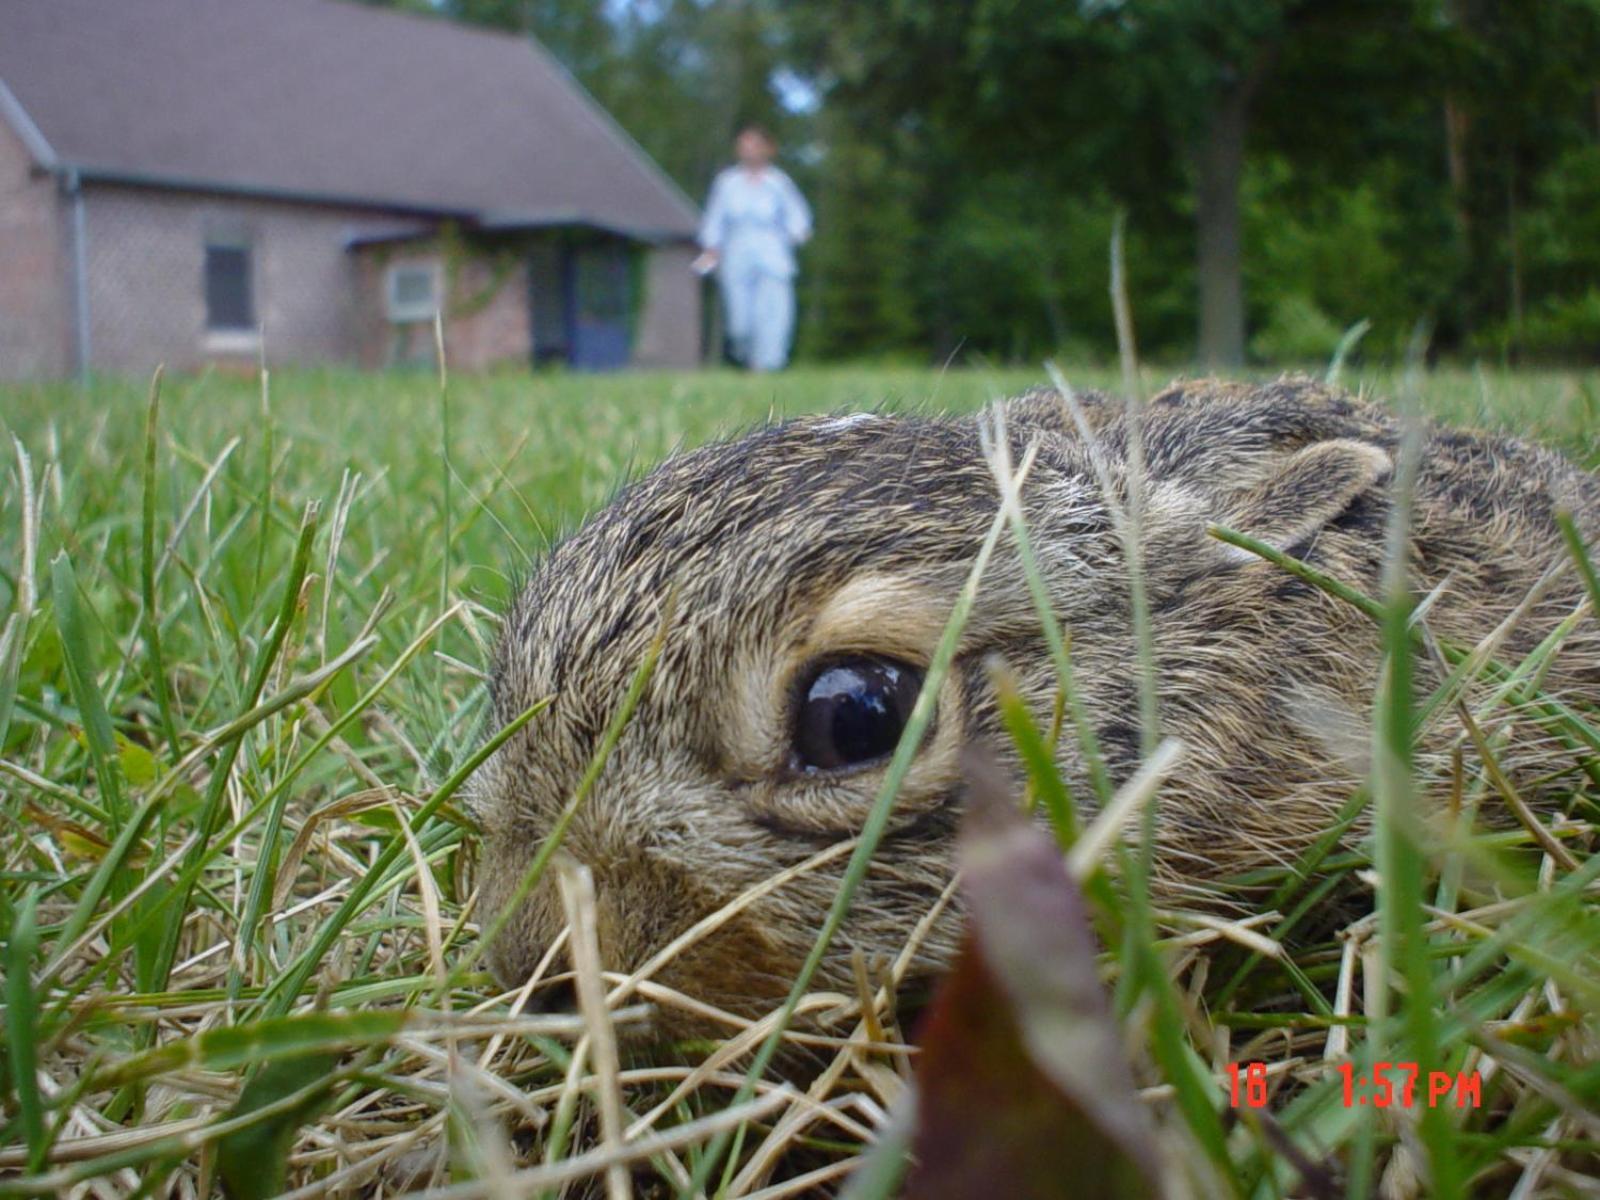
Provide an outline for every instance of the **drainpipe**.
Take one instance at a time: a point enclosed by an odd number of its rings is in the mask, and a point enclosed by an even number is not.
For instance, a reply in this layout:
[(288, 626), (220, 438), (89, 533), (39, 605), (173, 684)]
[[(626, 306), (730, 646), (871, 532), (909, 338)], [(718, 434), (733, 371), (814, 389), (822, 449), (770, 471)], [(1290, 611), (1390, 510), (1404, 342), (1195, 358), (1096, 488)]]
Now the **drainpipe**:
[(80, 386), (87, 385), (91, 366), (90, 316), (87, 274), (86, 219), (81, 177), (76, 169), (70, 169), (65, 176), (65, 185), (70, 204), (72, 236), (72, 285), (74, 312), (76, 373)]

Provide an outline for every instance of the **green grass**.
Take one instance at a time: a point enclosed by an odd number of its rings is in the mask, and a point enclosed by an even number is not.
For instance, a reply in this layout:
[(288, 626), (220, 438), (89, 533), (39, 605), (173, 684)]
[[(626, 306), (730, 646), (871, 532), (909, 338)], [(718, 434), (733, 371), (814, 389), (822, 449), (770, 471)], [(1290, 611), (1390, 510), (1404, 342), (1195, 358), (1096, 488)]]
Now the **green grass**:
[[(0, 1194), (51, 1192), (85, 1179), (155, 1196), (238, 1178), (268, 1194), (279, 1180), (239, 1168), (240, 1155), (288, 1154), (286, 1186), (494, 1180), (508, 1168), (512, 1133), (549, 1185), (605, 1174), (593, 1070), (573, 1054), (576, 1018), (516, 1016), (477, 965), (470, 834), (451, 797), (481, 750), (484, 664), (512, 581), (621, 482), (673, 451), (780, 414), (859, 407), (964, 409), (1044, 381), (1044, 371), (802, 369), (763, 379), (732, 374), (452, 377), (446, 401), (432, 376), (293, 372), (262, 381), (217, 374), (165, 380), (154, 421), (145, 381), (0, 389), (7, 459), (0, 490), (0, 671), (0, 968), (5, 972)], [(1527, 857), (1525, 833), (1415, 845), (1398, 822), (1382, 823), (1374, 861), (1413, 873), (1433, 910), (1382, 913), (1405, 988), (1370, 1033), (1394, 1061), (1502, 1059), (1491, 1107), (1423, 1122), (1416, 1150), (1444, 1182), (1508, 1192), (1526, 1156), (1556, 1144), (1576, 1147), (1538, 1168), (1551, 1189), (1599, 1139), (1600, 1074), (1593, 1062), (1597, 859), (1567, 835), (1579, 863), (1525, 896), (1526, 869), (1502, 871), (1500, 908), (1478, 891), (1490, 843)], [(1249, 926), (1294, 948), (1273, 958), (1229, 942), (1198, 981), (1172, 920), (1109, 953), (1132, 1040), (1179, 1102), (1151, 1101), (1194, 1154), (1198, 1175), (1225, 1194), (1276, 1196), (1292, 1186), (1281, 1139), (1313, 1157), (1346, 1151), (1371, 1189), (1393, 1158), (1398, 1127), (1343, 1108), (1322, 1060), (1333, 1025), (1364, 1045), (1364, 1008), (1338, 1001), (1352, 968), (1337, 938), (1291, 939), (1322, 897), (1370, 864), (1330, 845), (1305, 882), (1272, 877), (1274, 919)], [(787, 1099), (759, 1078), (735, 1108), (739, 1063), (673, 1102), (653, 1126), (662, 1140), (633, 1170), (640, 1191), (672, 1192), (693, 1175), (758, 1185), (753, 1156), (795, 1153), (809, 1171), (841, 1170), (896, 1089), (880, 1072), (847, 1077), (871, 1105), (842, 1103), (832, 1123), (784, 1125)], [(1593, 375), (1444, 370), (1421, 379), (1421, 405), (1449, 422), (1514, 430), (1600, 464), (1600, 381)], [(1283, 1104), (1238, 1123), (1221, 1111), (1223, 1060), (1272, 1060)], [(690, 1068), (625, 1069), (619, 1085), (630, 1122), (668, 1098)], [(1399, 692), (1380, 712), (1400, 769), (1380, 787), (1380, 814), (1406, 786), (1404, 732), (1415, 715)], [(1399, 659), (1408, 633), (1393, 595), (1369, 599)], [(1066, 370), (1074, 386), (1117, 387), (1113, 372)], [(1394, 396), (1397, 378), (1348, 372), (1346, 381)], [(1037, 752), (1035, 790), (1048, 801), (1060, 793)], [(1590, 737), (1585, 714), (1565, 714), (1567, 736)], [(725, 1171), (704, 1147), (732, 1150)]]

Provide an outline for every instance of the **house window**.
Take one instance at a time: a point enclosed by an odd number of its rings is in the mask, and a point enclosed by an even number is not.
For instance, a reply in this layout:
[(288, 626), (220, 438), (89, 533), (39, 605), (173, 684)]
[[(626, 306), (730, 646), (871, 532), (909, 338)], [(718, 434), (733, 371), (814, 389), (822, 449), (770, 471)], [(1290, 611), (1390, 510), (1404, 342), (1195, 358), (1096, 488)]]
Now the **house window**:
[(204, 282), (207, 330), (223, 332), (253, 332), (256, 328), (252, 289), (251, 250), (247, 243), (209, 241), (205, 248)]
[(399, 324), (434, 320), (439, 310), (439, 271), (434, 263), (405, 263), (388, 267), (386, 282), (387, 311), (390, 322)]

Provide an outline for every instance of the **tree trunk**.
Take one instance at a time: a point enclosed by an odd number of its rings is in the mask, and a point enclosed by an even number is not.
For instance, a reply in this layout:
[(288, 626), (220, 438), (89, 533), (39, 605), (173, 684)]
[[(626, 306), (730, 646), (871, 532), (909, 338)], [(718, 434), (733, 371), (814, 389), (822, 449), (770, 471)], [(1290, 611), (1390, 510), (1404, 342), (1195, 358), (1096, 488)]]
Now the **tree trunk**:
[(1520, 361), (1523, 345), (1525, 310), (1523, 268), (1519, 224), (1519, 212), (1515, 169), (1515, 165), (1508, 165), (1506, 185), (1506, 210), (1509, 262), (1508, 296), (1511, 322), (1511, 335), (1508, 356), (1510, 362), (1514, 364)]
[(1467, 111), (1448, 93), (1444, 101), (1444, 117), (1448, 175), (1457, 223), (1464, 237), (1471, 234), (1471, 217), (1468, 201), (1467, 143), (1469, 123)]
[(1252, 87), (1244, 81), (1227, 84), (1215, 96), (1201, 136), (1198, 159), (1197, 238), (1200, 312), (1198, 353), (1205, 367), (1228, 368), (1242, 366), (1245, 352), (1245, 320), (1240, 229), (1240, 193)]

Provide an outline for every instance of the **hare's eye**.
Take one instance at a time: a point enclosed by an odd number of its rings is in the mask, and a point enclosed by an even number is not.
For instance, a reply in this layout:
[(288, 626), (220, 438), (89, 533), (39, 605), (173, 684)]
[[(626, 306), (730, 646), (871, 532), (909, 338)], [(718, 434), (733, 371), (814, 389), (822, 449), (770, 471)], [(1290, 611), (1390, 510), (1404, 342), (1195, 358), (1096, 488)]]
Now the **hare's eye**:
[(796, 768), (808, 771), (836, 771), (877, 761), (893, 752), (908, 719), (921, 686), (922, 674), (918, 669), (888, 658), (860, 656), (831, 660), (814, 669), (800, 693), (793, 740), (793, 757)]

